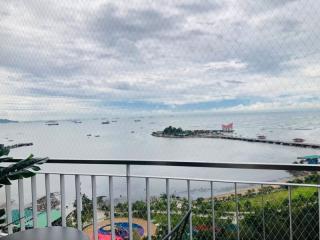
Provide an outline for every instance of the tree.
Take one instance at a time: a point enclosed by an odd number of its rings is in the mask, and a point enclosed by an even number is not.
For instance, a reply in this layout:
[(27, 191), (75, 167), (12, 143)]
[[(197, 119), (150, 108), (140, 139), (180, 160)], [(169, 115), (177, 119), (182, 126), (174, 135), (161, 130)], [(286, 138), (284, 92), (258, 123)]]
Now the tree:
[[(28, 178), (33, 176), (36, 174), (35, 172), (40, 170), (40, 167), (35, 165), (39, 165), (42, 164), (47, 161), (48, 158), (34, 158), (32, 154), (30, 156), (25, 159), (17, 161), (17, 162), (6, 167), (1, 167), (0, 165), (0, 188), (4, 186), (5, 185), (11, 185), (11, 181), (19, 179)], [(0, 144), (0, 163), (4, 163), (9, 161), (13, 159), (12, 158), (6, 156), (8, 156), (10, 152), (10, 146), (8, 147), (3, 146), (5, 145)], [(5, 209), (0, 209), (0, 225), (3, 225), (5, 222), (4, 216), (5, 214)], [(0, 227), (1, 230), (5, 229), (9, 225), (5, 225), (5, 226)]]
[[(85, 224), (90, 222), (93, 218), (93, 210), (92, 200), (87, 197), (86, 194), (83, 194), (81, 200), (82, 198), (82, 203), (81, 220), (82, 224)], [(76, 226), (77, 212), (75, 209), (67, 218), (67, 226), (71, 226), (74, 227)], [(77, 204), (75, 199), (73, 206), (76, 208)]]

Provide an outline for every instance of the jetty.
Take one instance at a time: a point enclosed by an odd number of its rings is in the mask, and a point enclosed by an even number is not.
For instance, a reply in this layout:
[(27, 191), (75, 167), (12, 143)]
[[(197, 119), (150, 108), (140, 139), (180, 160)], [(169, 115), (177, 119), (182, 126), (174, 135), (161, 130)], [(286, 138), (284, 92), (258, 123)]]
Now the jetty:
[(297, 147), (306, 148), (320, 149), (320, 144), (304, 143), (300, 143), (287, 141), (275, 140), (260, 139), (254, 138), (239, 137), (233, 136), (220, 136), (216, 138), (218, 138), (232, 140), (244, 141), (249, 142), (265, 143), (272, 144), (280, 145)]
[(3, 145), (3, 147), (8, 149), (12, 149), (28, 146), (33, 146), (33, 143), (31, 142), (29, 143), (20, 143), (4, 147)]
[(33, 146), (33, 145), (32, 141), (31, 143), (20, 143), (8, 146), (9, 149), (13, 149), (23, 147), (29, 146)]
[(316, 144), (303, 142), (299, 142), (278, 140), (272, 140), (260, 138), (256, 138), (237, 136), (233, 135), (233, 130), (227, 130), (229, 131), (221, 130), (183, 130), (180, 128), (176, 128), (169, 126), (171, 127), (166, 128), (162, 131), (153, 132), (151, 135), (156, 137), (175, 138), (212, 138), (230, 140), (250, 142), (257, 143), (261, 143), (279, 145), (296, 147), (305, 148), (320, 149), (320, 144)]

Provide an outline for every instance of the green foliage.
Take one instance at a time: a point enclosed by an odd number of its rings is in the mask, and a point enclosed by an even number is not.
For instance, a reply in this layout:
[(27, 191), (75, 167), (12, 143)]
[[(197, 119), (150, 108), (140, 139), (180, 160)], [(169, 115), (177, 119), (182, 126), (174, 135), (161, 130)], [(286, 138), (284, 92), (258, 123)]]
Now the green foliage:
[(140, 218), (147, 219), (147, 207), (145, 202), (143, 201), (137, 201), (132, 204), (133, 216), (134, 217)]
[(167, 135), (171, 135), (178, 136), (186, 135), (186, 131), (182, 130), (182, 128), (178, 127), (180, 128), (176, 128), (174, 127), (170, 126), (168, 127), (163, 130), (163, 134)]
[[(93, 210), (92, 200), (88, 198), (86, 194), (83, 194), (82, 197), (82, 203), (81, 220), (83, 225), (90, 223), (93, 217), (93, 213), (92, 208)], [(68, 215), (67, 220), (67, 226), (74, 227), (76, 226), (77, 212), (75, 209), (71, 214)], [(75, 200), (73, 205), (76, 209), (77, 204)]]
[[(34, 158), (32, 154), (27, 158), (22, 160), (21, 160), (16, 163), (12, 164), (7, 167), (0, 167), (0, 188), (4, 185), (11, 185), (11, 184), (10, 180), (14, 180), (31, 177), (35, 175), (35, 171), (39, 171), (41, 169), (35, 164), (43, 164), (46, 160), (47, 162), (47, 158)], [(0, 158), (0, 162), (3, 162), (8, 161), (8, 158), (1, 158), (1, 155)], [(6, 154), (10, 153), (6, 150), (1, 150), (1, 152)], [(33, 171), (30, 171), (29, 169), (32, 169)]]
[[(34, 158), (32, 154), (27, 158), (19, 161), (6, 167), (1, 167), (0, 165), (0, 188), (4, 186), (5, 185), (11, 185), (11, 181), (19, 179), (28, 178), (33, 176), (36, 174), (34, 171), (39, 171), (41, 167), (35, 166), (42, 164), (47, 161), (47, 158)], [(8, 156), (10, 152), (10, 148), (0, 144), (0, 163), (6, 162), (12, 158), (6, 157), (7, 156)], [(0, 209), (0, 224), (2, 224), (6, 221), (3, 218), (5, 214), (5, 210), (4, 209)], [(33, 171), (30, 171), (30, 169), (33, 170)]]

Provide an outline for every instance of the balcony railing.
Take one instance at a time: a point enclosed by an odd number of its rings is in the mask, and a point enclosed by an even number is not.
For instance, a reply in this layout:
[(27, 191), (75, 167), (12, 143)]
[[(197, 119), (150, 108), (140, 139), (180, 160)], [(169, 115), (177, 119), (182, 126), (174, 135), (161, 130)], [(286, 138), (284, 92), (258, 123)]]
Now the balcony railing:
[[(192, 209), (186, 239), (211, 239), (215, 240), (222, 239), (290, 239), (320, 239), (319, 233), (320, 229), (320, 190), (316, 173), (320, 170), (320, 165), (280, 164), (234, 163), (218, 163), (175, 161), (146, 161), (124, 160), (67, 160), (51, 159), (45, 165), (60, 164), (60, 165), (71, 164), (75, 166), (84, 165), (126, 165), (125, 174), (98, 174), (83, 173), (75, 171), (66, 173), (47, 171), (41, 171), (38, 175), (45, 174), (46, 210), (47, 226), (52, 226), (51, 209), (51, 175), (59, 175), (60, 185), (60, 192), (61, 226), (67, 226), (66, 200), (66, 183), (66, 175), (75, 176), (75, 207), (76, 225), (78, 229), (83, 230), (82, 213), (81, 176), (91, 177), (92, 225), (92, 239), (97, 240), (99, 231), (97, 211), (97, 177), (107, 177), (109, 187), (108, 208), (111, 236), (112, 240), (116, 238), (114, 180), (116, 178), (125, 178), (127, 199), (125, 205), (126, 209), (124, 215), (128, 220), (128, 239), (134, 239), (134, 217), (140, 212), (146, 222), (144, 238), (150, 240), (155, 237), (159, 239), (170, 231), (187, 210)], [(296, 182), (284, 182), (244, 181), (238, 180), (236, 175), (233, 179), (224, 180), (220, 179), (164, 176), (157, 176), (145, 174), (139, 175), (130, 174), (132, 166), (164, 166), (173, 167), (178, 170), (183, 167), (189, 167), (197, 169), (205, 168), (263, 170), (273, 171), (280, 170), (304, 173), (297, 178)], [(132, 186), (132, 179), (143, 179), (145, 186), (145, 209), (133, 209)], [(20, 216), (19, 221), (20, 231), (25, 230), (26, 226), (23, 179), (18, 179), (19, 212)], [(191, 182), (202, 182), (209, 185), (209, 194), (208, 198), (191, 199)], [(31, 178), (32, 214), (33, 227), (37, 227), (38, 220), (37, 203), (37, 175)], [(154, 179), (160, 179), (165, 182), (165, 194), (160, 198), (152, 198), (150, 181)], [(186, 198), (181, 198), (172, 195), (170, 186), (173, 181), (186, 181)], [(6, 215), (7, 223), (12, 223), (11, 188), (8, 184), (5, 188), (6, 198)], [(222, 196), (216, 194), (214, 185), (225, 183), (233, 185), (233, 194)], [(255, 186), (254, 190), (242, 191), (244, 185)], [(13, 224), (8, 224), (8, 234), (13, 232)], [(154, 232), (153, 224), (157, 225)]]

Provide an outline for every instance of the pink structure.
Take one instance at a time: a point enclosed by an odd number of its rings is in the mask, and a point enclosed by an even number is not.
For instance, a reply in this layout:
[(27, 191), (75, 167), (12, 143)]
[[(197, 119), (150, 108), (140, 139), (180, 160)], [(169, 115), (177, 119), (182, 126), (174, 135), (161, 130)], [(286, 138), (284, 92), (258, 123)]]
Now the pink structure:
[(232, 132), (233, 130), (233, 123), (228, 123), (230, 124), (222, 124), (222, 131), (227, 132)]
[[(111, 235), (106, 235), (99, 233), (98, 234), (98, 240), (111, 240), (111, 238), (112, 240)], [(116, 235), (115, 238), (115, 240), (123, 240), (123, 238), (119, 236)], [(90, 240), (94, 240), (94, 239), (93, 235), (90, 239)]]

